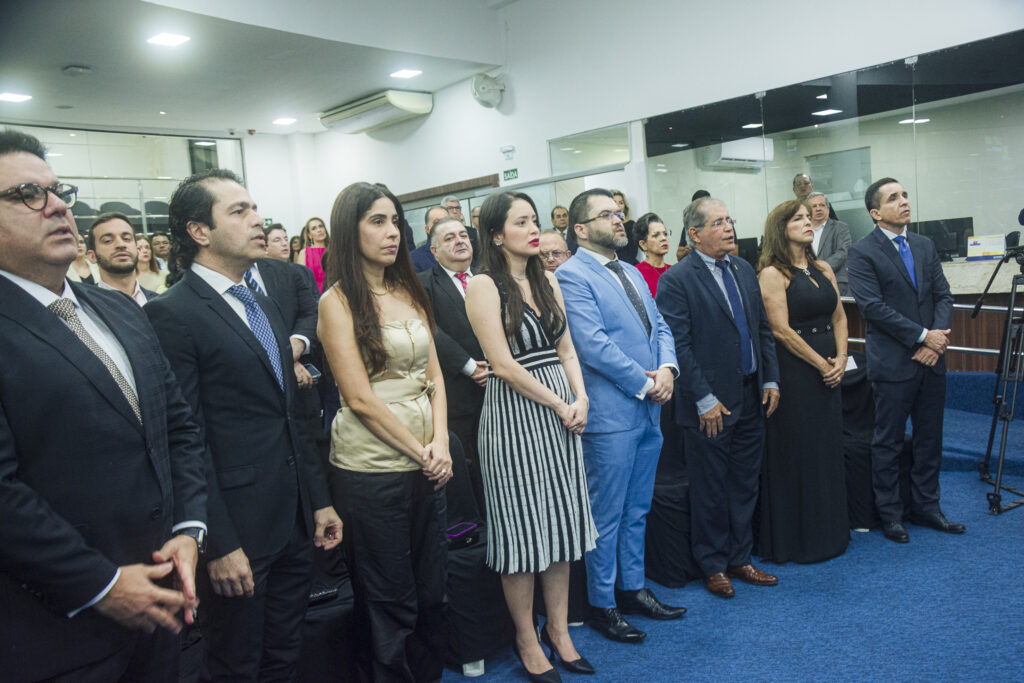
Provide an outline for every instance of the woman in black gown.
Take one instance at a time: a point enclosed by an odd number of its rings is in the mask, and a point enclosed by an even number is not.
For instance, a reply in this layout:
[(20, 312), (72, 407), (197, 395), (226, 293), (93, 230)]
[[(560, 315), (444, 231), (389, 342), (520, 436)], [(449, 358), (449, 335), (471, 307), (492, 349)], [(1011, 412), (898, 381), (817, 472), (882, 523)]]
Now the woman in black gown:
[(812, 563), (844, 553), (849, 537), (842, 441), (842, 411), (840, 383), (847, 363), (847, 324), (833, 271), (825, 261), (816, 259), (813, 248), (814, 233), (807, 204), (795, 199), (777, 206), (767, 217), (758, 278), (772, 331), (779, 343), (776, 347), (784, 397), (768, 422), (767, 447), (761, 474), (760, 523), (756, 530), (758, 554), (768, 561)]

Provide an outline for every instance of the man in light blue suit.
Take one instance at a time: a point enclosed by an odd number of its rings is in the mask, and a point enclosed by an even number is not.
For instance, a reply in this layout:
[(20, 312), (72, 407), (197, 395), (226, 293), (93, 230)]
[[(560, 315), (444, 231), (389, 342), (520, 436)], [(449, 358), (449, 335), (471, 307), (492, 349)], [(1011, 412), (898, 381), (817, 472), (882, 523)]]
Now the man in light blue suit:
[(590, 625), (605, 637), (622, 642), (640, 643), (646, 634), (629, 624), (621, 614), (638, 614), (657, 619), (677, 619), (686, 609), (662, 605), (644, 585), (644, 543), (646, 519), (652, 499), (656, 467), (662, 442), (659, 422), (661, 405), (671, 397), (677, 368), (672, 335), (659, 313), (639, 271), (617, 260), (615, 251), (627, 242), (622, 215), (608, 190), (592, 189), (578, 195), (570, 205), (570, 222), (578, 241), (578, 252), (556, 271), (590, 403), (588, 421), (582, 440), (591, 506), (599, 535), (596, 548), (586, 555), (589, 601), (595, 610)]

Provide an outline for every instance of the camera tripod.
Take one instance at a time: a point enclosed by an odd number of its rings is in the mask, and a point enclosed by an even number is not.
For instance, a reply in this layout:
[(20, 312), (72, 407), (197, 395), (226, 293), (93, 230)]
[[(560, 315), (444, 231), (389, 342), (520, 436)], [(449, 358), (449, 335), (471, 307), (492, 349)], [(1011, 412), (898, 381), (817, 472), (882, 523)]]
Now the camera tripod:
[[(1008, 250), (995, 269), (975, 308), (972, 318), (976, 316), (1000, 266), (1013, 258), (1017, 261), (1021, 272), (1013, 276), (996, 373), (996, 386), (993, 397), (994, 409), (985, 458), (978, 466), (981, 481), (993, 485), (994, 491), (987, 493), (990, 514), (997, 515), (1024, 505), (1024, 492), (1002, 483), (1009, 425), (1014, 416), (1019, 388), (1024, 376), (1024, 315), (1016, 314), (1015, 304), (1024, 298), (1018, 298), (1018, 292), (1024, 292), (1024, 247), (1014, 247)], [(996, 433), (1000, 422), (1001, 426), (995, 479), (991, 475), (989, 467)], [(1002, 490), (1013, 494), (1019, 497), (1004, 505), (1002, 501)]]

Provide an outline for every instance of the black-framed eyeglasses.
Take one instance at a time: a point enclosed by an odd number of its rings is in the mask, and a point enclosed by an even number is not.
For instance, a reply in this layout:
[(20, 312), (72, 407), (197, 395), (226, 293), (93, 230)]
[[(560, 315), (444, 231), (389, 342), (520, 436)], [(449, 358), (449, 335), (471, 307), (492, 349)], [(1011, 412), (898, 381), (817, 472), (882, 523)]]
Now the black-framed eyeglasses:
[(553, 258), (559, 259), (565, 256), (566, 251), (562, 250), (554, 250), (550, 251), (540, 251), (539, 255), (542, 260), (547, 260)]
[(77, 186), (64, 183), (57, 183), (51, 186), (44, 187), (34, 183), (23, 183), (0, 192), (0, 198), (4, 198), (17, 195), (28, 208), (37, 211), (45, 210), (49, 195), (54, 194), (70, 207), (75, 203), (78, 190)]
[(604, 219), (611, 220), (612, 217), (616, 217), (621, 221), (625, 219), (625, 214), (620, 211), (603, 211), (596, 216), (579, 222), (582, 224), (586, 224), (599, 219)]

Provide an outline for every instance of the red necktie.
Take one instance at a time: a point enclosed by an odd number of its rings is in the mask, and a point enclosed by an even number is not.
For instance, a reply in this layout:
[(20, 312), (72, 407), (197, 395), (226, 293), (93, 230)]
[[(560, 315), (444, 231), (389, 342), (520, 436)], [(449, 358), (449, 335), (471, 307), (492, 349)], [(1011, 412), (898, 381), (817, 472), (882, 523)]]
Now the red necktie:
[(454, 273), (455, 277), (461, 282), (463, 292), (466, 292), (467, 288), (467, 281), (469, 277), (467, 273), (461, 272), (463, 273)]

